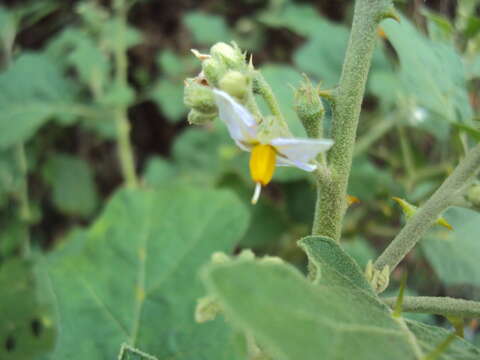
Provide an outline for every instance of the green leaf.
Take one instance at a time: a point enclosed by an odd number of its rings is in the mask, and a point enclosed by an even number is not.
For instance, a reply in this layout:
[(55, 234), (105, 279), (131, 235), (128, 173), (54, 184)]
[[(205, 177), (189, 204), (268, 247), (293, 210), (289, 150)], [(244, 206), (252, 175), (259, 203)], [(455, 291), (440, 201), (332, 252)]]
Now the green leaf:
[(313, 282), (320, 284), (329, 284), (342, 287), (361, 290), (371, 295), (375, 294), (370, 285), (366, 279), (357, 263), (333, 240), (327, 237), (309, 236), (299, 241), (299, 245), (306, 253), (310, 262), (316, 267), (316, 274)]
[(154, 156), (149, 159), (148, 160), (145, 171), (143, 176), (144, 180), (148, 185), (156, 187), (163, 186), (169, 183), (176, 181), (177, 177), (176, 169), (172, 163), (163, 158), (158, 156)]
[(468, 209), (456, 207), (451, 207), (444, 215), (445, 219), (452, 225), (453, 230), (443, 230), (437, 227), (432, 230), (424, 240), (422, 240), (421, 245), (426, 257), (439, 277), (446, 285), (469, 284), (480, 286), (480, 267), (478, 259), (478, 255), (480, 252), (480, 243), (478, 240), (478, 234), (480, 230), (480, 213)]
[(219, 300), (228, 318), (240, 328), (253, 334), (262, 348), (270, 355), (279, 360), (310, 360), (351, 359), (362, 360), (415, 358), (405, 333), (391, 316), (389, 310), (377, 300), (366, 293), (350, 286), (345, 281), (345, 287), (326, 281), (320, 285), (311, 284), (292, 266), (265, 261), (261, 262), (239, 261), (207, 267), (203, 275), (208, 288)]
[(58, 249), (50, 255), (45, 265), (57, 303), (59, 326), (62, 330), (52, 359), (91, 360), (114, 359), (122, 342), (161, 359), (174, 358), (180, 360), (241, 360), (242, 356), (237, 339), (221, 320), (200, 324), (194, 322), (195, 300), (204, 295), (204, 291), (196, 275), (200, 266), (207, 262), (214, 251), (231, 251), (247, 227), (248, 215), (242, 204), (229, 192), (177, 187), (163, 187), (160, 191), (123, 190), (114, 195), (101, 216), (89, 229), (75, 233), (68, 240), (66, 250)]
[(373, 260), (377, 257), (377, 253), (374, 247), (362, 236), (358, 235), (354, 239), (350, 239), (346, 241), (342, 241), (341, 245), (344, 250), (362, 267), (360, 268), (365, 268), (369, 260)]
[[(427, 354), (434, 350), (437, 346), (449, 336), (451, 332), (439, 327), (426, 324), (412, 320), (406, 320), (408, 327), (412, 331), (423, 350)], [(454, 341), (450, 344), (446, 350), (437, 360), (455, 360), (459, 359), (466, 360), (474, 360), (480, 358), (480, 349), (476, 347), (467, 341), (457, 336)]]
[(161, 52), (157, 58), (157, 62), (163, 72), (170, 77), (174, 78), (179, 77), (186, 73), (185, 63), (183, 58), (178, 57), (173, 51), (167, 49)]
[(402, 17), (400, 23), (388, 20), (381, 24), (389, 39), (400, 57), (400, 66), (401, 84), (405, 97), (412, 100), (418, 105), (434, 113), (438, 119), (443, 118), (451, 122), (468, 122), (472, 117), (472, 110), (470, 106), (466, 89), (465, 71), (460, 57), (452, 46), (447, 44), (433, 41), (420, 34), (406, 18)]
[(148, 354), (145, 353), (140, 350), (131, 347), (125, 344), (123, 344), (120, 351), (118, 358), (118, 360), (157, 360), (157, 358)]
[(233, 36), (224, 19), (224, 18), (218, 15), (213, 15), (198, 11), (192, 11), (183, 15), (183, 21), (185, 25), (190, 31), (195, 42), (201, 45), (212, 45), (217, 42), (228, 42), (232, 40)]
[(44, 179), (53, 186), (52, 200), (57, 209), (66, 214), (73, 215), (86, 216), (91, 215), (98, 205), (98, 196), (92, 172), (87, 162), (80, 158), (66, 154), (56, 154), (49, 159), (44, 169)]
[(41, 355), (51, 351), (54, 345), (55, 333), (50, 305), (47, 299), (39, 292), (37, 279), (30, 263), (15, 259), (0, 265), (0, 288), (9, 290), (3, 291), (0, 300), (0, 311), (1, 315), (0, 322), (0, 359), (5, 360), (25, 360), (36, 359)]
[(160, 108), (166, 117), (168, 121), (173, 123), (183, 120), (187, 110), (183, 102), (183, 83), (179, 82), (174, 82), (166, 79), (162, 79), (158, 81), (152, 93), (152, 97), (155, 102)]
[(129, 26), (122, 21), (119, 17), (115, 17), (101, 24), (101, 33), (99, 37), (103, 42), (102, 44), (104, 48), (109, 50), (112, 53), (114, 53), (119, 43), (122, 43), (125, 48), (127, 49), (137, 45), (142, 41), (142, 33), (133, 27)]
[(423, 8), (421, 12), (426, 17), (427, 21), (428, 30), (430, 38), (435, 41), (442, 41), (448, 43), (453, 43), (455, 31), (453, 26), (448, 19), (448, 18), (430, 11), (425, 8)]
[(69, 114), (73, 93), (72, 85), (66, 80), (60, 70), (47, 56), (33, 53), (24, 53), (10, 66), (8, 70), (0, 75), (0, 120), (0, 149), (28, 139), (45, 122), (56, 114)]

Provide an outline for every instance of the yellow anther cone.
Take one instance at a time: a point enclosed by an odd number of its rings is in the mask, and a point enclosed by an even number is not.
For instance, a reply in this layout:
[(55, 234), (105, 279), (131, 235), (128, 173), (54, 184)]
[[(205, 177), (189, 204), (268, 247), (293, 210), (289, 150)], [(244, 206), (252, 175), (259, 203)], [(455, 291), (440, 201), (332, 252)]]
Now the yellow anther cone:
[(276, 157), (276, 152), (273, 146), (269, 145), (257, 145), (252, 148), (250, 160), (250, 172), (252, 180), (256, 183), (256, 187), (254, 195), (252, 199), (252, 203), (255, 204), (258, 200), (260, 193), (261, 186), (265, 186), (270, 182), (273, 175), (275, 169)]

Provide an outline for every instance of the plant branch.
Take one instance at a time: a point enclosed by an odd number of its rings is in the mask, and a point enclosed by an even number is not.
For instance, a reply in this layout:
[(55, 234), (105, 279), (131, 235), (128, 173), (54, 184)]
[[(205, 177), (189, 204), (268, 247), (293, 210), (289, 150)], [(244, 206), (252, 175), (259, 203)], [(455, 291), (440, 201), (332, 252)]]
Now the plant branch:
[(451, 174), (436, 191), (424, 205), (420, 207), (376, 261), (374, 265), (376, 269), (380, 270), (388, 265), (392, 272), (398, 264), (415, 245), (443, 212), (465, 187), (465, 185), (476, 173), (480, 168), (480, 143), (473, 148), (472, 148)]
[(341, 234), (342, 221), (346, 210), (346, 194), (353, 154), (357, 128), (366, 83), (371, 61), (375, 47), (377, 26), (392, 5), (390, 1), (384, 0), (356, 0), (353, 21), (349, 42), (339, 84), (334, 93), (335, 101), (332, 105), (333, 113), (332, 136), (335, 143), (328, 156), (332, 174), (332, 181), (327, 183), (318, 182), (319, 188), (313, 229), (311, 234), (327, 236), (339, 241)]
[[(464, 318), (467, 317), (473, 317), (480, 318), (480, 302), (446, 297), (424, 297), (404, 296), (402, 307), (403, 312), (423, 313), (441, 315), (446, 317), (449, 316), (455, 316)], [(393, 308), (396, 302), (396, 297), (381, 298), (387, 305)]]
[[(130, 125), (128, 117), (128, 107), (123, 104), (118, 104), (114, 111), (114, 115), (117, 131), (117, 150), (123, 176), (127, 186), (132, 187), (138, 187), (138, 181), (135, 169), (135, 165), (133, 151), (130, 139)], [(120, 88), (128, 88), (127, 75), (128, 63), (126, 43), (125, 44), (126, 22), (126, 17), (127, 7), (124, 0), (115, 0), (114, 5), (118, 22), (117, 31), (117, 39), (114, 52), (115, 70), (115, 79), (116, 85)]]
[(284, 118), (277, 100), (270, 86), (266, 81), (263, 76), (259, 71), (254, 71), (254, 88), (255, 92), (261, 95), (265, 101), (270, 111), (281, 123), (285, 122)]

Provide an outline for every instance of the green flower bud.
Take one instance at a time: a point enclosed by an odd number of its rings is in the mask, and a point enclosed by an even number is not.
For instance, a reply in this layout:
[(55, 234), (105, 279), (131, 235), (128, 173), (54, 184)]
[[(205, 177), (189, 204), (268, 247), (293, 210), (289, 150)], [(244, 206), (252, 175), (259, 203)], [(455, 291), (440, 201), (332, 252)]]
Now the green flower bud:
[(325, 111), (321, 100), (318, 94), (318, 89), (313, 87), (309, 79), (307, 77), (304, 82), (295, 92), (295, 110), (301, 121), (305, 129), (308, 136), (312, 138), (318, 138), (322, 136), (322, 122)]
[(227, 71), (227, 66), (220, 61), (213, 58), (203, 60), (202, 65), (202, 70), (204, 75), (208, 82), (212, 86), (217, 87), (220, 79)]
[(201, 113), (206, 114), (216, 114), (216, 105), (214, 100), (213, 93), (210, 87), (201, 84), (195, 79), (187, 79), (184, 89), (184, 102), (186, 106), (191, 108)]
[(211, 46), (210, 53), (212, 57), (225, 64), (228, 68), (237, 69), (242, 69), (246, 67), (245, 56), (241, 51), (239, 47), (233, 42), (233, 46), (221, 42)]
[(187, 119), (190, 124), (197, 125), (202, 125), (212, 121), (216, 117), (217, 113), (203, 113), (198, 111), (194, 109), (192, 109), (188, 114), (188, 115)]
[(221, 89), (233, 96), (239, 99), (243, 99), (247, 92), (249, 88), (249, 82), (247, 76), (238, 71), (230, 70), (220, 79), (219, 84), (220, 89)]

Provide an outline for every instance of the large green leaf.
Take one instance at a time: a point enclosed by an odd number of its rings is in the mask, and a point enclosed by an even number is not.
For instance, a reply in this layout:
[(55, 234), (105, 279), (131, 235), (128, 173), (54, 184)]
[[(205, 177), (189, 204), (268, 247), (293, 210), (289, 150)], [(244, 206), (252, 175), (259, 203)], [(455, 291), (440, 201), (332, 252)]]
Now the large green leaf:
[(437, 118), (444, 118), (450, 121), (469, 121), (473, 115), (469, 104), (465, 81), (465, 71), (460, 57), (451, 45), (433, 41), (420, 34), (406, 18), (402, 17), (400, 23), (389, 20), (385, 21), (382, 26), (386, 33), (389, 40), (393, 45), (399, 56), (401, 69), (401, 85), (405, 96), (411, 99), (419, 105), (436, 114)]
[[(354, 261), (331, 239), (318, 237), (307, 237), (299, 243), (306, 249), (313, 264), (319, 268), (319, 275), (313, 284), (309, 282), (294, 267), (265, 259), (260, 261), (240, 260), (207, 266), (204, 271), (203, 277), (208, 289), (219, 301), (228, 318), (240, 328), (253, 334), (261, 347), (277, 360), (340, 359), (372, 360), (379, 359), (416, 359), (414, 335), (393, 318), (390, 311), (371, 290)], [(419, 333), (418, 349), (427, 355), (446, 335), (445, 331), (413, 322), (408, 322), (414, 334)], [(472, 360), (478, 358), (479, 350), (459, 338), (438, 358), (443, 360), (464, 359)]]
[(179, 81), (175, 82), (167, 79), (160, 79), (157, 83), (152, 92), (152, 98), (158, 106), (159, 106), (169, 122), (177, 122), (183, 120), (187, 110), (183, 102), (183, 83)]
[(51, 310), (48, 301), (38, 289), (38, 282), (30, 264), (21, 260), (14, 259), (5, 263), (0, 266), (0, 286), (3, 290), (0, 299), (0, 359), (5, 360), (24, 360), (35, 359), (40, 355), (50, 351), (53, 347), (55, 334)]
[(444, 215), (447, 220), (453, 227), (451, 231), (436, 227), (421, 243), (422, 248), (428, 260), (441, 280), (447, 285), (462, 284), (469, 284), (480, 286), (480, 263), (478, 257), (480, 253), (480, 242), (478, 236), (480, 229), (480, 213), (468, 209), (456, 207), (451, 207)]
[(57, 303), (59, 326), (62, 330), (52, 359), (114, 359), (123, 342), (162, 359), (239, 359), (236, 339), (221, 320), (205, 324), (194, 323), (195, 300), (205, 294), (196, 276), (199, 267), (205, 263), (214, 251), (230, 251), (243, 234), (247, 225), (247, 212), (241, 203), (228, 192), (168, 186), (159, 191), (122, 190), (112, 198), (102, 215), (88, 230), (77, 232), (69, 239), (65, 250), (57, 250), (46, 260), (46, 268)]
[(25, 53), (14, 62), (7, 71), (0, 75), (0, 149), (28, 139), (43, 123), (55, 114), (67, 114), (72, 112), (70, 108), (73, 91), (71, 84), (64, 78), (59, 68), (44, 55), (29, 53)]

